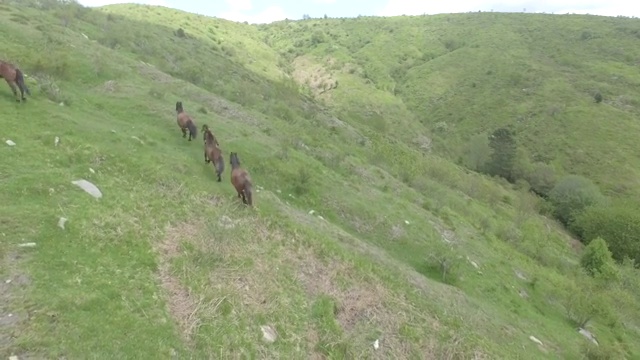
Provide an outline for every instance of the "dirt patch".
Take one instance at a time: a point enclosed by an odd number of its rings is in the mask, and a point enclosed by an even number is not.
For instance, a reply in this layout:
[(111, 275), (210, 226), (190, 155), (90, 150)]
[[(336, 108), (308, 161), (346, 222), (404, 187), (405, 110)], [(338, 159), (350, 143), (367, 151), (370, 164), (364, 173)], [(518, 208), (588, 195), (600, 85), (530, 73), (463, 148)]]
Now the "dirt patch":
[(314, 63), (308, 56), (300, 56), (293, 61), (294, 69), (292, 75), (297, 83), (307, 85), (315, 95), (319, 95), (337, 87), (337, 80), (334, 78), (329, 70), (320, 64)]
[(14, 337), (14, 333), (18, 328), (27, 318), (26, 314), (22, 314), (18, 312), (13, 308), (13, 304), (16, 302), (16, 298), (31, 282), (28, 276), (19, 272), (17, 264), (21, 257), (20, 253), (14, 252), (9, 252), (3, 258), (0, 265), (8, 271), (0, 279), (0, 353), (6, 353), (11, 347)]
[(199, 302), (186, 287), (182, 285), (179, 279), (171, 270), (171, 260), (180, 254), (180, 240), (197, 235), (199, 227), (188, 223), (185, 223), (170, 227), (166, 230), (166, 235), (162, 242), (155, 247), (159, 255), (159, 259), (158, 276), (163, 289), (166, 295), (168, 309), (170, 314), (174, 319), (180, 329), (182, 337), (191, 345), (196, 330), (199, 324), (199, 320), (196, 314), (199, 308)]
[[(393, 305), (396, 301), (391, 293), (373, 279), (364, 279), (357, 277), (358, 271), (349, 264), (332, 260), (323, 262), (308, 250), (301, 250), (298, 254), (288, 256), (293, 262), (297, 269), (297, 279), (312, 299), (320, 295), (328, 295), (335, 299), (337, 306), (336, 319), (344, 332), (347, 341), (357, 347), (357, 353), (367, 352), (374, 358), (406, 358), (411, 351), (411, 346), (398, 337), (401, 324), (406, 320), (402, 310)], [(373, 346), (365, 335), (373, 329), (381, 333), (379, 341), (385, 345), (374, 351)], [(316, 330), (310, 330), (306, 337), (315, 344), (318, 340)], [(320, 354), (315, 354), (316, 358), (325, 358)]]

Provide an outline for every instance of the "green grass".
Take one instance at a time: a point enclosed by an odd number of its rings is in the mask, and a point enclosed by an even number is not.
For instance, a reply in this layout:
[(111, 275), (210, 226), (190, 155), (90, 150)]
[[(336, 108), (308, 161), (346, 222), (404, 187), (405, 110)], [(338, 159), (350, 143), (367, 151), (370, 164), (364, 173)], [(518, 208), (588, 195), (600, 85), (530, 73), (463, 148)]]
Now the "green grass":
[[(602, 22), (602, 28), (625, 26), (627, 20), (487, 14), (409, 18), (302, 21), (255, 27), (154, 7), (121, 5), (92, 10), (60, 5), (47, 12), (34, 7), (1, 5), (0, 22), (6, 57), (24, 69), (34, 96), (25, 104), (15, 103), (7, 86), (0, 94), (4, 109), (3, 136), (18, 145), (2, 147), (0, 208), (2, 274), (7, 280), (25, 276), (31, 281), (20, 288), (17, 280), (1, 286), (0, 317), (12, 312), (22, 321), (9, 327), (0, 321), (0, 354), (52, 358), (224, 358), (241, 356), (252, 358), (428, 358), (581, 359), (589, 342), (576, 331), (575, 320), (594, 315), (587, 327), (597, 335), (602, 353), (633, 358), (639, 355), (640, 317), (637, 270), (621, 267), (621, 281), (604, 285), (580, 273), (574, 241), (557, 223), (538, 214), (539, 200), (523, 190), (464, 169), (448, 159), (447, 148), (454, 149), (479, 127), (508, 121), (513, 106), (544, 106), (538, 101), (519, 103), (502, 84), (504, 75), (476, 81), (484, 96), (474, 97), (471, 89), (453, 92), (474, 67), (482, 75), (488, 70), (472, 61), (474, 43), (504, 44), (492, 35), (519, 37), (510, 27), (547, 21), (561, 28), (580, 28), (582, 22)], [(241, 205), (229, 180), (229, 165), (218, 184), (212, 166), (204, 164), (201, 140), (185, 141), (175, 123), (174, 103), (180, 99), (199, 127), (207, 123), (217, 136), (226, 158), (234, 150), (255, 181), (254, 210)], [(328, 50), (337, 61), (356, 64), (354, 73), (327, 70), (322, 76), (338, 80), (338, 87), (322, 93), (294, 82), (317, 70)], [(391, 34), (416, 45), (401, 48), (411, 57), (435, 58), (405, 69), (407, 81), (400, 83), (385, 74), (402, 54), (380, 58), (381, 50), (397, 45)], [(558, 152), (561, 133), (569, 142), (595, 130), (579, 127), (574, 117), (557, 122), (562, 128), (527, 144)], [(586, 98), (563, 109), (564, 113), (609, 115), (611, 104), (594, 105)], [(487, 50), (478, 56), (526, 83), (539, 77), (502, 66)], [(95, 183), (105, 195), (97, 201), (70, 183), (82, 177)], [(296, 46), (299, 37), (311, 37), (319, 27), (335, 42)], [(508, 50), (525, 60), (529, 51), (544, 53), (535, 41)], [(261, 325), (271, 325), (279, 334), (274, 344), (262, 341)], [(567, 84), (548, 76), (549, 100)], [(454, 135), (435, 135), (432, 124), (445, 120)], [(434, 137), (434, 151), (420, 150), (419, 135)], [(611, 141), (625, 142), (617, 125), (606, 126)], [(565, 64), (573, 79), (599, 81)], [(486, 23), (497, 21), (486, 33), (465, 25)], [(439, 45), (419, 39), (425, 32), (449, 45)], [(605, 151), (608, 146), (591, 138), (584, 144)], [(623, 151), (608, 164), (621, 163), (633, 153)], [(427, 95), (429, 119), (418, 115)], [(69, 219), (64, 230), (56, 226), (61, 215)], [(608, 181), (627, 186), (623, 174)], [(624, 64), (613, 62), (606, 66), (624, 72)], [(382, 26), (379, 40), (366, 37)], [(528, 338), (533, 335), (545, 344), (540, 348)], [(17, 247), (22, 242), (36, 242), (33, 248)], [(619, 119), (621, 129), (634, 114)], [(550, 43), (566, 44), (558, 35)], [(174, 34), (181, 27), (187, 37)]]

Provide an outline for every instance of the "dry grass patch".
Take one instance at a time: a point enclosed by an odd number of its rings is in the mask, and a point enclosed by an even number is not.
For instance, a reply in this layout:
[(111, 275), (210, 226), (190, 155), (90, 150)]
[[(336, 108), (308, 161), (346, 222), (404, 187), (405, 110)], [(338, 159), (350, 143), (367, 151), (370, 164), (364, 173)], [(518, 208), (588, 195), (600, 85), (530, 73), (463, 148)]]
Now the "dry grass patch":
[(295, 59), (292, 64), (294, 68), (292, 75), (295, 80), (300, 84), (307, 85), (312, 91), (316, 95), (324, 93), (336, 87), (337, 87), (337, 81), (325, 67), (312, 61), (308, 56), (302, 56)]
[(189, 223), (182, 223), (177, 225), (168, 227), (164, 238), (162, 242), (156, 244), (156, 250), (159, 256), (158, 276), (166, 297), (169, 312), (178, 326), (182, 336), (188, 344), (192, 345), (193, 336), (198, 326), (199, 322), (197, 315), (198, 310), (202, 307), (202, 300), (197, 298), (191, 291), (182, 284), (179, 278), (171, 268), (171, 260), (181, 255), (181, 240), (191, 237), (197, 236), (202, 226)]

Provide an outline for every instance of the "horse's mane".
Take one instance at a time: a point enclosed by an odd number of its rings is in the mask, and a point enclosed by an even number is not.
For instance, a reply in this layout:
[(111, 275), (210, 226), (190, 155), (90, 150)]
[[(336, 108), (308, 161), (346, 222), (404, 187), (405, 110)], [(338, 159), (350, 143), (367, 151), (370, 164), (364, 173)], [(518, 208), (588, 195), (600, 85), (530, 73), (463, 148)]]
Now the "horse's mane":
[(215, 144), (216, 143), (214, 135), (211, 132), (208, 128), (205, 131), (205, 135), (207, 143), (211, 143)]

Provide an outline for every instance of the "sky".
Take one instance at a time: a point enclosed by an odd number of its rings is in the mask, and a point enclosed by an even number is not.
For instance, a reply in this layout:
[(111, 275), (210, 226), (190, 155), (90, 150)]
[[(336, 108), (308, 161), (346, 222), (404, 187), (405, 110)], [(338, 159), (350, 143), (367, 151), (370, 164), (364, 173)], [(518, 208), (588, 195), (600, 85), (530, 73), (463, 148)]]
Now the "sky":
[(541, 12), (561, 14), (569, 13), (611, 16), (640, 16), (640, 3), (626, 0), (432, 0), (78, 0), (83, 6), (99, 6), (117, 3), (136, 3), (165, 6), (191, 12), (240, 22), (265, 23), (286, 19), (301, 19), (305, 14), (314, 17), (321, 17), (325, 15), (332, 17), (355, 17), (359, 15), (390, 16), (467, 12), (472, 11), (519, 12)]

